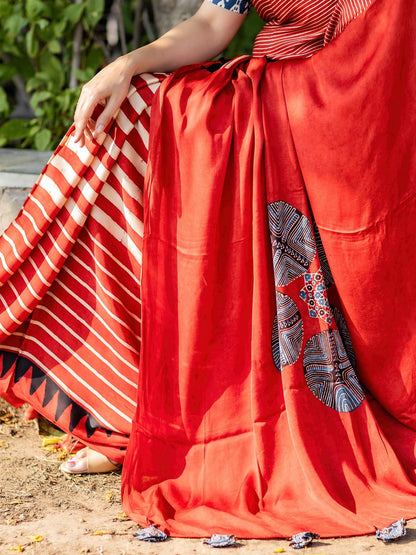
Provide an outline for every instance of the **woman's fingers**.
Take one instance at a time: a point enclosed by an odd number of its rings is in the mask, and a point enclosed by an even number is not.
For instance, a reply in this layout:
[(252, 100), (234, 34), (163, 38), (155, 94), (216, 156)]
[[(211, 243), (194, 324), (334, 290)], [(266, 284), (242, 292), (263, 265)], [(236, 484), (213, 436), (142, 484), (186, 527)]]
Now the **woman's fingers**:
[(112, 118), (115, 117), (122, 103), (126, 97), (128, 90), (127, 86), (125, 91), (123, 87), (116, 92), (118, 93), (113, 93), (107, 100), (106, 105), (104, 109), (97, 119), (93, 133), (94, 138), (97, 138), (105, 129)]
[[(102, 133), (111, 119), (116, 114), (128, 92), (133, 73), (127, 66), (125, 57), (121, 57), (107, 66), (96, 75), (93, 79), (83, 86), (77, 105), (74, 116), (75, 129), (74, 140), (83, 146), (87, 138), (97, 138), (100, 133)], [(95, 123), (95, 125), (91, 125), (91, 119), (95, 109), (100, 104), (105, 104), (105, 107)]]
[(77, 104), (74, 116), (75, 130), (74, 141), (77, 142), (83, 140), (88, 129), (88, 125), (94, 110), (99, 101), (97, 98), (90, 90), (86, 84), (83, 88)]
[(128, 92), (128, 87), (123, 87), (115, 93), (110, 94), (107, 99), (105, 107), (95, 123), (91, 118), (94, 110), (98, 104), (104, 101), (95, 95), (87, 96), (81, 96), (74, 116), (75, 128), (75, 133), (74, 138), (75, 142), (80, 142), (82, 147), (85, 143), (85, 139), (97, 138), (105, 129), (110, 121), (117, 113)]
[(115, 115), (119, 109), (127, 93), (123, 91), (117, 91), (117, 93), (110, 94), (107, 99), (105, 107), (95, 123), (91, 118), (96, 106), (104, 100), (95, 95), (91, 95), (83, 90), (79, 99), (74, 116), (75, 130), (74, 140), (77, 142), (90, 138), (95, 137), (102, 133), (109, 122)]

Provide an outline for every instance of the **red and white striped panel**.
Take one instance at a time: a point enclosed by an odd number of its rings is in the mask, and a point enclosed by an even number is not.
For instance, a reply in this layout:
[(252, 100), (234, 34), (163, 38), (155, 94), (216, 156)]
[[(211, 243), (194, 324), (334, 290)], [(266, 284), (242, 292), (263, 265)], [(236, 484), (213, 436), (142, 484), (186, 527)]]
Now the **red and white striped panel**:
[(304, 58), (312, 56), (339, 34), (356, 17), (372, 4), (374, 0), (254, 0), (253, 3), (260, 16), (267, 22), (256, 39), (253, 51), (253, 55), (257, 57), (265, 55), (269, 58), (282, 60), (296, 58)]
[(0, 238), (0, 349), (18, 353), (34, 362), (66, 393), (84, 407), (107, 429), (128, 434), (135, 409), (141, 330), (141, 310), (140, 285), (143, 226), (143, 180), (146, 167), (150, 122), (150, 104), (163, 76), (143, 75), (134, 79), (129, 95), (108, 130), (101, 145), (92, 140), (82, 148), (75, 144), (70, 130), (46, 166), (18, 216)]

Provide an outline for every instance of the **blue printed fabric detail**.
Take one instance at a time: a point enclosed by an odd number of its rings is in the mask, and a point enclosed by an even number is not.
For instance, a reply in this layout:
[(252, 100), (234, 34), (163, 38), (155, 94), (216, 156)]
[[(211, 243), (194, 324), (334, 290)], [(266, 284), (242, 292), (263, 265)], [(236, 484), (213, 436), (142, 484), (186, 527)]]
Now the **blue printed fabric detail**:
[(302, 532), (292, 536), (291, 541), (289, 545), (295, 549), (300, 549), (307, 548), (311, 544), (314, 539), (320, 539), (320, 535), (310, 532)]
[(304, 369), (306, 382), (313, 395), (327, 406), (343, 413), (351, 412), (361, 405), (364, 398), (364, 393), (360, 385), (356, 374), (349, 359), (340, 335), (339, 331), (330, 329), (313, 336), (307, 341), (304, 352)]
[(290, 297), (279, 292), (276, 292), (277, 313), (273, 324), (272, 337), (272, 352), (274, 363), (277, 369), (281, 371), (283, 367), (294, 364), (299, 357), (302, 347), (304, 331), (303, 324), (300, 313), (295, 303)]
[(233, 12), (238, 13), (245, 15), (248, 14), (251, 8), (252, 4), (251, 0), (207, 0), (218, 6)]
[(272, 249), (275, 284), (278, 287), (285, 286), (307, 272), (316, 254), (316, 247), (312, 229), (308, 218), (299, 211), (293, 206), (283, 201), (276, 201), (268, 204), (268, 218)]
[(389, 543), (398, 539), (406, 535), (406, 522), (403, 518), (398, 521), (394, 523), (390, 526), (380, 530), (376, 529), (376, 538), (384, 542), (385, 543)]
[(142, 541), (153, 542), (151, 543), (166, 541), (168, 538), (167, 534), (157, 528), (153, 525), (150, 525), (150, 527), (140, 530), (134, 534), (134, 537)]
[(210, 539), (206, 539), (202, 542), (205, 544), (215, 548), (221, 548), (236, 545), (235, 535), (229, 535), (213, 534)]
[(305, 285), (301, 290), (299, 294), (300, 298), (307, 303), (309, 311), (309, 316), (312, 318), (322, 318), (328, 325), (332, 325), (332, 315), (330, 306), (328, 301), (326, 287), (323, 274), (321, 268), (315, 273), (308, 273), (304, 274), (304, 279)]

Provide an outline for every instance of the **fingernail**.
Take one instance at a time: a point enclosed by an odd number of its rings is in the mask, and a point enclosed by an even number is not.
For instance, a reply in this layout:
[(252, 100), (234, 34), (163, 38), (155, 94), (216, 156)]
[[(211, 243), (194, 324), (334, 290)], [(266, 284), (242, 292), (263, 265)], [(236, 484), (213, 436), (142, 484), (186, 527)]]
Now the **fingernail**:
[(104, 125), (100, 124), (98, 125), (97, 125), (94, 131), (93, 135), (96, 136), (100, 134), (104, 131)]

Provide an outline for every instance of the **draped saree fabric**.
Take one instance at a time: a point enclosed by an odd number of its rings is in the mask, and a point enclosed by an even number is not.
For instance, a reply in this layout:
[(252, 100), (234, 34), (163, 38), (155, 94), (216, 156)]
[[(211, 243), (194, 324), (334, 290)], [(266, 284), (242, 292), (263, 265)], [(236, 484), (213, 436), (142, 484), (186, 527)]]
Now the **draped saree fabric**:
[(42, 173), (18, 215), (0, 239), (0, 298), (2, 309), (0, 316), (0, 395), (17, 407), (26, 402), (65, 431), (117, 461), (123, 462), (136, 403), (141, 331), (141, 257), (143, 226), (143, 181), (147, 158), (150, 105), (162, 77), (145, 75), (136, 77), (119, 112), (109, 126), (104, 140), (99, 143), (92, 141), (82, 148), (75, 144), (70, 129)]
[(413, 1), (366, 0), (260, 0), (253, 4), (268, 22), (256, 43), (255, 55), (182, 68), (170, 76), (136, 76), (128, 96), (100, 142), (90, 141), (82, 148), (73, 143), (71, 129), (44, 170), (18, 217), (0, 238), (1, 302), (0, 394), (15, 406), (26, 402), (68, 432), (116, 461), (123, 461), (122, 496), (126, 513), (142, 525), (153, 523), (177, 536), (206, 536), (218, 531), (244, 537), (285, 537), (307, 529), (324, 536), (363, 534), (402, 518), (416, 517), (415, 311), (412, 307), (414, 266), (411, 240), (415, 233), (415, 122), (416, 6)]
[(258, 58), (237, 60), (214, 71), (197, 67), (183, 69), (164, 81), (153, 107), (144, 235), (143, 286), (143, 339), (138, 404), (123, 475), (123, 501), (128, 514), (143, 524), (153, 522), (182, 537), (231, 532), (241, 537), (288, 536), (304, 528), (326, 536), (367, 533), (416, 512), (415, 437), (415, 311), (411, 310), (414, 267), (409, 240), (415, 233), (415, 112), (415, 3), (379, 0), (345, 29), (340, 37), (309, 60), (286, 63)]

